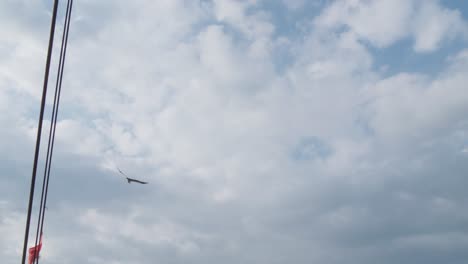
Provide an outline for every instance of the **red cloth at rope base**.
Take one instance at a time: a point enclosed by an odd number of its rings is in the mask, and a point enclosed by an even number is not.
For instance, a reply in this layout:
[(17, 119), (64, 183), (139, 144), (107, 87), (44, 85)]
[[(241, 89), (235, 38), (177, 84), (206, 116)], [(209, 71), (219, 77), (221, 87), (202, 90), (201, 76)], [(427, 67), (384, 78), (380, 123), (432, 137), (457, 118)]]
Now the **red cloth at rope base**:
[(33, 247), (29, 248), (28, 253), (29, 251), (28, 264), (33, 264), (35, 260), (39, 257), (39, 253), (42, 247), (42, 233), (40, 239), (40, 240), (38, 245)]

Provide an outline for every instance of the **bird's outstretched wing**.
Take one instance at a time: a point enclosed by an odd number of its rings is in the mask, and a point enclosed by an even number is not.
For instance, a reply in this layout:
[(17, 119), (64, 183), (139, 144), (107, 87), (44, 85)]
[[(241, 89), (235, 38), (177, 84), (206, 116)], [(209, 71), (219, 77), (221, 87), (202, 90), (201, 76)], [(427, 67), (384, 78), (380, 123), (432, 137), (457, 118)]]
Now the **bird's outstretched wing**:
[(138, 180), (131, 178), (130, 178), (117, 167), (117, 169), (119, 172), (121, 174), (126, 178), (129, 184), (132, 182), (134, 182), (142, 184), (148, 184), (148, 182), (146, 182)]
[(148, 184), (148, 182), (141, 181), (133, 179), (128, 178), (126, 179), (130, 182), (128, 183), (132, 182), (136, 182), (142, 184)]
[(125, 174), (117, 167), (117, 171), (118, 170), (120, 174), (124, 175), (126, 177), (128, 176)]

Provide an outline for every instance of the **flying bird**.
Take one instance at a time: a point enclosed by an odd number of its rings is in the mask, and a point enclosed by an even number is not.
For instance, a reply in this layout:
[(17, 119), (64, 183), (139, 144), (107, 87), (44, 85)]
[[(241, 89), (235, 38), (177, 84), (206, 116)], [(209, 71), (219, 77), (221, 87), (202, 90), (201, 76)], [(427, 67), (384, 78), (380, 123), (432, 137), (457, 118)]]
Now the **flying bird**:
[(124, 176), (125, 176), (129, 184), (132, 182), (134, 182), (142, 184), (148, 184), (148, 182), (141, 181), (136, 179), (130, 178), (125, 174), (118, 168), (117, 169), (119, 172), (120, 173)]

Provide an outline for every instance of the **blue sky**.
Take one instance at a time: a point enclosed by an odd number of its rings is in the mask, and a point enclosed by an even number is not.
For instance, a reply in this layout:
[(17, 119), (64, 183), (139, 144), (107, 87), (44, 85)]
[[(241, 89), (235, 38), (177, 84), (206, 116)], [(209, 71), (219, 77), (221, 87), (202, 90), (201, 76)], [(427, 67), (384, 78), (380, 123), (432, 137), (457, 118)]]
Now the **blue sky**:
[[(64, 78), (41, 263), (153, 263), (154, 259), (166, 263), (404, 263), (466, 263), (468, 241), (466, 203), (468, 144), (468, 5), (461, 1), (425, 0), (229, 0), (93, 1), (75, 1)], [(15, 263), (20, 257), (52, 2), (53, 1), (7, 1), (0, 3), (0, 118), (5, 127), (0, 132), (0, 232), (0, 263)], [(56, 68), (65, 2), (61, 3), (52, 70)], [(143, 186), (129, 184), (117, 171), (117, 166), (131, 176), (151, 183)]]

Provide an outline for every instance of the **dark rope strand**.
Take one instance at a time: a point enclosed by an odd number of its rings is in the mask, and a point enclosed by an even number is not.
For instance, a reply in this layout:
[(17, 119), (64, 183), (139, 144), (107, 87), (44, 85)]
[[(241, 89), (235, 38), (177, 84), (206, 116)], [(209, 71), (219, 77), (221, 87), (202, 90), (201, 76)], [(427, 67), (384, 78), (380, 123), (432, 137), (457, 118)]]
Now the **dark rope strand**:
[[(59, 74), (59, 80), (57, 83), (57, 88), (58, 92), (56, 109), (55, 114), (55, 121), (53, 126), (52, 141), (47, 176), (46, 186), (44, 198), (43, 211), (40, 229), (40, 233), (42, 234), (44, 225), (45, 213), (46, 213), (45, 208), (47, 201), (51, 168), (52, 164), (52, 159), (54, 147), (57, 118), (59, 109), (62, 84), (64, 68), (68, 41), (69, 30), (71, 19), (71, 15), (73, 3), (73, 0), (68, 0), (67, 7), (67, 12), (64, 24), (65, 24), (64, 33), (63, 50), (62, 65)], [(37, 264), (39, 263), (39, 258), (36, 258)]]
[(32, 174), (31, 179), (30, 192), (28, 208), (25, 230), (24, 244), (23, 247), (22, 264), (25, 264), (29, 232), (34, 193), (38, 160), (40, 147), (40, 143), (42, 131), (42, 127), (46, 97), (47, 93), (47, 89), (51, 58), (52, 54), (53, 43), (55, 28), (57, 14), (58, 0), (55, 0), (54, 3), (52, 16), (48, 49), (44, 78), (43, 88), (40, 111), (38, 123), (38, 128), (36, 142), (35, 153), (34, 157)]
[[(35, 241), (35, 246), (38, 246), (39, 234), (43, 235), (42, 234), (42, 229), (40, 233), (39, 231), (43, 221), (43, 214), (45, 211), (45, 201), (44, 203), (46, 181), (48, 168), (50, 167), (51, 156), (50, 149), (54, 142), (52, 137), (52, 133), (56, 133), (53, 128), (56, 121), (57, 100), (58, 92), (59, 80), (61, 72), (60, 70), (63, 66), (63, 56), (65, 33), (65, 27), (64, 29), (62, 39), (61, 49), (59, 57), (59, 63), (57, 73), (56, 85), (55, 90), (53, 105), (52, 114), (50, 125), (48, 143), (45, 165), (41, 196), (39, 211), (39, 215), (37, 225)], [(66, 9), (65, 23), (64, 24), (66, 27), (66, 22), (68, 18), (69, 3), (68, 2)]]

